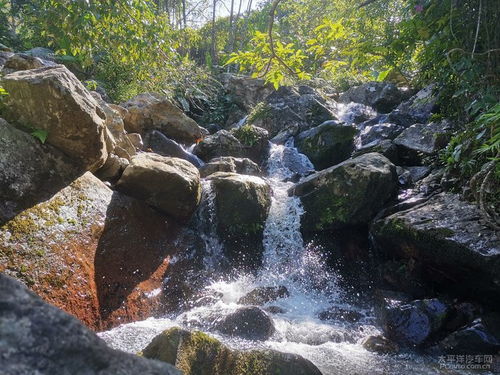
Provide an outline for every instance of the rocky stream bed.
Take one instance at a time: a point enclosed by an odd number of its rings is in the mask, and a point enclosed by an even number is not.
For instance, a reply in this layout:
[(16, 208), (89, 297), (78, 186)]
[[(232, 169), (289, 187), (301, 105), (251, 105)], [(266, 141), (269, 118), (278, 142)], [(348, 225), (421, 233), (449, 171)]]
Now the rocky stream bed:
[[(474, 200), (474, 181), (461, 191), (450, 191), (451, 180), (437, 158), (455, 129), (449, 120), (436, 118), (436, 93), (431, 86), (418, 91), (404, 90), (388, 83), (372, 82), (338, 93), (324, 85), (270, 88), (260, 80), (226, 74), (219, 77), (233, 105), (224, 123), (198, 125), (194, 113), (182, 111), (172, 100), (147, 92), (118, 105), (105, 102), (100, 94), (88, 91), (66, 67), (26, 54), (0, 51), (1, 82), (9, 94), (0, 122), (0, 373), (8, 375), (35, 374), (182, 374), (230, 375), (263, 374), (484, 374), (500, 372), (500, 238)], [(32, 135), (42, 130), (46, 140)]]

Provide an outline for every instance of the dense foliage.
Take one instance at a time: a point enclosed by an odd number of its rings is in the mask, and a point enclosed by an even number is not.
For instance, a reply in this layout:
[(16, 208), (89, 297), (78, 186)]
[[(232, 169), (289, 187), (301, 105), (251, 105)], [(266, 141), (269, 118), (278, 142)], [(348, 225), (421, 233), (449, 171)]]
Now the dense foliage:
[(125, 100), (141, 91), (154, 90), (176, 98), (187, 108), (201, 107), (208, 122), (223, 117), (221, 110), (229, 105), (221, 94), (214, 75), (222, 71), (237, 71), (266, 79), (276, 87), (304, 80), (320, 78), (339, 90), (358, 83), (371, 80), (388, 81), (417, 88), (433, 83), (440, 94), (440, 113), (435, 116), (450, 118), (461, 127), (440, 159), (451, 171), (465, 180), (473, 175), (489, 160), (498, 166), (499, 150), (499, 116), (500, 2), (496, 0), (298, 0), (266, 0), (256, 8), (251, 3), (231, 0), (229, 4), (230, 16), (216, 17), (222, 1), (194, 0), (133, 0), (123, 1), (101, 0), (0, 0), (0, 42), (17, 50), (25, 50), (35, 47), (47, 47), (53, 50), (59, 61), (65, 63), (92, 88), (102, 86), (114, 101)]

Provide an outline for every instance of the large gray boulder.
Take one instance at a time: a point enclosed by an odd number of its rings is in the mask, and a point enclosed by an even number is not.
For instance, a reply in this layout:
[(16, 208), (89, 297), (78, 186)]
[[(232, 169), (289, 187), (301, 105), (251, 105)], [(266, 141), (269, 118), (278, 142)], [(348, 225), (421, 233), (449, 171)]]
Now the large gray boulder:
[(429, 120), (432, 113), (436, 110), (438, 97), (435, 92), (435, 85), (430, 85), (417, 92), (414, 96), (398, 105), (389, 115), (387, 119), (388, 122), (392, 122), (402, 126), (407, 127), (417, 123), (427, 123)]
[(308, 157), (318, 171), (339, 163), (349, 158), (354, 148), (354, 137), (357, 132), (356, 127), (333, 121), (327, 121), (316, 127), (304, 131), (298, 134), (295, 138), (295, 145), (299, 151)]
[(128, 132), (144, 134), (147, 130), (159, 130), (168, 137), (182, 143), (193, 143), (201, 139), (208, 134), (207, 130), (201, 127), (192, 119), (165, 97), (154, 93), (143, 93), (121, 104), (127, 111), (124, 117), (125, 128)]
[(260, 375), (280, 374), (293, 375), (321, 375), (321, 373), (313, 363), (299, 355), (279, 352), (272, 350), (253, 350), (249, 351), (232, 350), (225, 346), (219, 341), (199, 331), (190, 332), (179, 328), (172, 328), (155, 337), (149, 345), (142, 351), (142, 355), (147, 358), (158, 359), (175, 365), (186, 375), (241, 375), (245, 374)]
[(24, 209), (49, 198), (55, 193), (83, 173), (82, 169), (75, 165), (70, 158), (49, 144), (43, 144), (33, 136), (12, 126), (0, 117), (0, 224), (12, 218)]
[(235, 260), (235, 264), (255, 266), (260, 264), (262, 253), (262, 237), (265, 224), (271, 203), (271, 189), (268, 183), (261, 178), (253, 176), (219, 172), (208, 176), (216, 195), (215, 202), (217, 217), (217, 230), (223, 240), (228, 257)]
[(150, 153), (141, 153), (132, 158), (130, 165), (126, 168), (117, 184), (117, 188), (123, 192), (145, 202), (172, 217), (182, 221), (187, 221), (191, 216), (200, 202), (201, 194), (200, 176), (197, 168), (187, 161), (182, 159), (162, 156)]
[(221, 130), (207, 137), (194, 148), (193, 152), (204, 161), (208, 161), (214, 158), (228, 156), (239, 158), (248, 158), (257, 163), (259, 163), (265, 159), (269, 146), (268, 142), (269, 136), (267, 130), (251, 125), (245, 125), (241, 127), (230, 130), (232, 131)]
[(293, 136), (304, 130), (317, 126), (328, 120), (335, 120), (334, 109), (334, 104), (321, 95), (318, 91), (308, 86), (288, 87), (283, 86), (271, 94), (263, 101), (254, 107), (248, 116), (247, 123), (253, 125), (266, 129), (269, 133), (271, 138), (285, 132), (288, 136)]
[(340, 102), (345, 103), (353, 102), (368, 105), (380, 112), (384, 113), (388, 113), (400, 103), (402, 99), (402, 94), (394, 84), (382, 82), (369, 82), (356, 87), (351, 88), (341, 95), (339, 99)]
[(94, 171), (104, 164), (107, 156), (105, 133), (105, 126), (106, 116), (102, 109), (81, 82), (63, 65), (52, 67), (21, 71), (9, 74), (3, 77), (2, 84), (9, 93), (7, 106), (9, 117), (27, 128), (45, 131), (47, 135), (46, 142), (57, 148), (89, 170)]
[(397, 179), (396, 168), (387, 158), (377, 153), (368, 153), (343, 162), (337, 165), (311, 175), (290, 189), (289, 193), (300, 197), (305, 212), (302, 218), (302, 228), (306, 231), (316, 231), (341, 228), (348, 226), (367, 224), (387, 202), (393, 198), (397, 189)]
[(360, 132), (358, 138), (359, 142), (359, 146), (364, 146), (369, 144), (373, 142), (379, 142), (383, 140), (392, 140), (398, 136), (404, 129), (402, 126), (392, 123), (379, 123), (377, 124), (369, 125), (364, 127)]
[(438, 151), (446, 146), (450, 140), (453, 127), (452, 123), (446, 120), (436, 122), (432, 122), (427, 124), (417, 123), (407, 128), (403, 131), (394, 139), (394, 143), (398, 148), (398, 155), (403, 162), (410, 163), (419, 163), (421, 160), (421, 156), (426, 156), (434, 154)]
[(74, 317), (43, 301), (19, 282), (0, 273), (0, 350), (0, 366), (2, 373), (12, 375), (43, 374), (136, 375), (134, 374), (180, 375), (180, 372), (171, 365), (133, 355), (109, 348), (106, 343)]
[(376, 244), (385, 254), (405, 259), (410, 258), (423, 265), (424, 270), (435, 270), (431, 272), (425, 272), (422, 277), (455, 293), (471, 295), (489, 302), (500, 296), (500, 239), (497, 233), (483, 220), (481, 211), (473, 204), (463, 201), (456, 194), (440, 193), (419, 205), (377, 220), (372, 226), (371, 231)]

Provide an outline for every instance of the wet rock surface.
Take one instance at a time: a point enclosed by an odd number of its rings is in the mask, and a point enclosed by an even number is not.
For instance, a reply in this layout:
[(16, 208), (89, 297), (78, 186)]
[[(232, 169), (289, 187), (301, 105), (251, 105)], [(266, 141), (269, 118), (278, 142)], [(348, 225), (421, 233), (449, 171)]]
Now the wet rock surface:
[(106, 343), (72, 316), (43, 301), (19, 282), (0, 273), (0, 337), (0, 367), (5, 374), (13, 375), (38, 374), (76, 374), (83, 373), (88, 374), (131, 375), (139, 373), (162, 375), (177, 375), (181, 373), (171, 365), (110, 349)]
[(425, 300), (419, 300), (408, 303), (394, 303), (383, 305), (379, 313), (379, 318), (385, 334), (388, 338), (403, 346), (416, 346), (421, 345), (442, 329), (450, 311), (450, 307), (437, 299), (429, 299)]
[(500, 317), (496, 314), (490, 314), (477, 319), (468, 325), (452, 333), (440, 342), (437, 347), (447, 353), (466, 353), (483, 355), (488, 354), (497, 354), (500, 349)]
[(259, 340), (264, 341), (270, 338), (275, 331), (275, 327), (271, 318), (268, 314), (258, 307), (243, 307), (223, 318), (215, 324), (215, 329), (224, 334), (231, 336), (235, 336), (251, 340)]
[(238, 304), (249, 305), (258, 305), (260, 306), (265, 304), (276, 300), (280, 298), (288, 297), (289, 293), (286, 287), (282, 286), (277, 287), (263, 287), (257, 288), (242, 297), (238, 300)]
[(212, 185), (216, 195), (215, 200), (215, 205), (218, 219), (217, 230), (224, 242), (226, 255), (236, 264), (247, 265), (259, 265), (262, 257), (262, 237), (265, 223), (271, 204), (271, 188), (263, 179), (255, 176), (241, 175), (230, 173), (218, 172), (209, 176)]

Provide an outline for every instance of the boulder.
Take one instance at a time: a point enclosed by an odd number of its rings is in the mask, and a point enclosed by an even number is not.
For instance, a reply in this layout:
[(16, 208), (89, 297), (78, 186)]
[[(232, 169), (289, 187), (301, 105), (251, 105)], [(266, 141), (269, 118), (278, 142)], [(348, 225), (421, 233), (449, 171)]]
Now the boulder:
[(394, 143), (398, 148), (398, 154), (401, 160), (408, 165), (415, 165), (421, 161), (421, 155), (432, 155), (447, 145), (451, 137), (452, 124), (446, 120), (438, 122), (433, 122), (426, 124), (417, 123), (411, 126), (406, 129), (394, 139)]
[(117, 184), (117, 188), (124, 193), (143, 201), (172, 217), (183, 222), (189, 220), (199, 203), (201, 198), (200, 176), (198, 170), (190, 163), (182, 159), (162, 156), (150, 153), (141, 153), (133, 157)]
[(167, 137), (159, 131), (153, 130), (146, 133), (144, 140), (144, 147), (159, 155), (179, 158), (187, 161), (194, 165), (195, 167), (199, 168), (204, 164), (197, 156), (186, 151), (180, 144), (173, 140)]
[(349, 89), (339, 97), (339, 101), (343, 103), (355, 102), (371, 106), (376, 110), (383, 113), (388, 113), (398, 105), (402, 101), (403, 95), (395, 85), (391, 83), (379, 82), (370, 82)]
[(8, 100), (8, 112), (10, 117), (26, 127), (46, 132), (47, 136), (46, 141), (80, 163), (86, 169), (94, 171), (104, 164), (107, 157), (105, 133), (105, 127), (106, 116), (102, 109), (91, 95), (75, 76), (65, 66), (59, 66), (21, 71), (9, 74), (3, 77), (2, 84), (9, 93)]
[(105, 163), (99, 170), (94, 173), (100, 179), (104, 181), (116, 182), (121, 176), (126, 167), (130, 164), (129, 160), (125, 158), (121, 158), (113, 153), (108, 155), (108, 157)]
[(5, 50), (0, 50), (0, 74), (4, 74), (6, 73), (2, 70), (6, 62), (10, 57), (14, 55), (15, 54), (11, 51)]
[(221, 157), (212, 159), (200, 168), (200, 173), (201, 177), (206, 177), (217, 172), (228, 172), (241, 174), (248, 175), (260, 176), (262, 173), (262, 171), (258, 165), (251, 160), (247, 158)]
[(372, 335), (365, 338), (361, 343), (364, 348), (369, 351), (374, 352), (381, 354), (387, 354), (398, 353), (399, 349), (398, 345), (381, 335), (376, 336)]
[(307, 86), (291, 87), (282, 86), (277, 90), (272, 93), (263, 101), (254, 107), (248, 115), (247, 124), (254, 125), (266, 129), (272, 138), (281, 133), (288, 130), (292, 130), (290, 135), (295, 135), (302, 131), (319, 125), (328, 120), (335, 120), (334, 111), (334, 104), (323, 97), (318, 91)]
[(302, 132), (295, 137), (295, 144), (298, 150), (309, 158), (317, 170), (321, 170), (341, 162), (349, 158), (354, 148), (354, 136), (358, 130), (353, 126), (346, 125), (333, 121), (327, 121), (318, 126)]
[(461, 200), (458, 195), (449, 193), (439, 193), (418, 205), (377, 220), (370, 229), (377, 247), (387, 256), (411, 259), (423, 265), (421, 277), (434, 285), (443, 288), (448, 292), (482, 299), (485, 303), (496, 304), (500, 295), (500, 240), (497, 233), (486, 224), (480, 210), (475, 205)]
[(386, 336), (400, 345), (410, 347), (419, 346), (424, 344), (443, 329), (451, 310), (449, 306), (437, 299), (427, 299), (423, 300), (418, 300), (403, 304), (395, 303), (385, 305), (380, 309), (378, 318)]
[(289, 297), (289, 292), (285, 286), (280, 286), (276, 287), (260, 287), (253, 290), (242, 297), (238, 300), (238, 304), (249, 305), (256, 305), (261, 306), (269, 302), (275, 301), (280, 298), (284, 298)]
[(278, 352), (273, 350), (254, 350), (248, 351), (232, 350), (225, 346), (217, 340), (199, 331), (190, 332), (179, 328), (172, 328), (155, 337), (149, 345), (142, 351), (142, 355), (147, 358), (156, 359), (173, 364), (182, 371), (184, 375), (244, 375), (248, 374), (257, 375), (281, 374), (294, 375), (322, 375), (314, 364), (298, 355)]
[(438, 345), (439, 349), (449, 354), (461, 354), (465, 353), (471, 355), (475, 354), (480, 355), (490, 354), (491, 355), (498, 354), (500, 347), (500, 318), (498, 314), (491, 313), (475, 320), (471, 324), (452, 333), (442, 340)]
[(418, 92), (408, 100), (403, 102), (389, 114), (387, 121), (395, 123), (404, 127), (407, 127), (416, 123), (427, 123), (432, 113), (437, 109), (437, 96), (435, 93), (435, 85), (429, 85)]
[(399, 162), (398, 147), (390, 140), (376, 140), (364, 145), (363, 145), (357, 149), (353, 156), (354, 157), (368, 153), (372, 153), (376, 152), (382, 155), (388, 159), (393, 163), (397, 165)]
[(104, 341), (75, 318), (51, 305), (43, 301), (19, 282), (3, 274), (0, 274), (0, 304), (2, 308), (0, 312), (0, 367), (3, 373), (13, 375), (36, 374), (93, 374), (112, 375), (116, 374), (127, 375), (141, 374), (170, 375), (180, 375), (180, 372), (171, 365), (133, 355), (109, 348)]
[(0, 224), (14, 217), (23, 210), (49, 198), (84, 172), (81, 168), (75, 165), (70, 158), (49, 144), (43, 144), (33, 136), (12, 126), (0, 117)]
[(147, 130), (159, 130), (168, 137), (177, 141), (191, 144), (203, 138), (209, 132), (197, 124), (194, 120), (190, 118), (180, 109), (165, 97), (154, 93), (145, 93), (137, 96), (120, 105), (127, 109), (124, 119), (125, 128), (128, 132), (144, 134)]
[(215, 329), (222, 333), (230, 336), (234, 336), (250, 340), (257, 340), (264, 341), (270, 338), (275, 331), (274, 323), (267, 313), (258, 307), (252, 306), (240, 308), (234, 312), (222, 318), (222, 319), (215, 323)]
[(229, 258), (243, 265), (259, 265), (261, 260), (263, 231), (271, 203), (271, 187), (260, 177), (219, 172), (209, 176), (215, 195), (215, 202), (218, 233), (224, 242), (226, 252)]
[(368, 153), (346, 161), (317, 173), (310, 175), (290, 189), (289, 193), (300, 197), (305, 212), (302, 218), (302, 229), (306, 231), (319, 231), (327, 229), (336, 229), (348, 226), (367, 224), (384, 205), (395, 195), (397, 188), (397, 178), (395, 166), (385, 157), (376, 153)]
[(243, 125), (243, 126), (230, 130), (237, 140), (242, 144), (245, 151), (245, 156), (254, 161), (259, 163), (265, 160), (269, 146), (269, 134), (267, 130), (251, 125)]
[(113, 191), (88, 171), (46, 200), (28, 208), (11, 220), (0, 226), (0, 271), (21, 280), (44, 299), (80, 319), (88, 326), (97, 330), (109, 328), (119, 324), (146, 318), (159, 310), (163, 293), (150, 294), (155, 290), (161, 290), (164, 275), (169, 265), (168, 259), (175, 253), (175, 236), (180, 229), (167, 218), (141, 202)]
[(245, 153), (243, 145), (240, 142), (232, 133), (226, 130), (221, 130), (206, 137), (194, 147), (193, 153), (203, 160), (207, 162), (212, 159), (223, 156), (241, 157), (245, 157)]
[(217, 157), (230, 156), (238, 158), (248, 158), (259, 164), (265, 157), (269, 148), (267, 131), (263, 129), (248, 125), (245, 125), (240, 128), (236, 128), (229, 131), (225, 130), (221, 130), (207, 137), (194, 148), (193, 153), (206, 162)]
[(359, 144), (363, 146), (371, 143), (375, 141), (388, 140), (386, 139), (392, 140), (398, 136), (404, 129), (402, 126), (392, 123), (380, 123), (364, 127), (361, 131), (358, 137), (359, 141)]
[(44, 60), (38, 57), (36, 57), (26, 54), (21, 53), (17, 53), (10, 56), (6, 61), (4, 65), (4, 69), (3, 73), (10, 73), (16, 71), (35, 69), (46, 67), (56, 66), (57, 64), (51, 61)]

